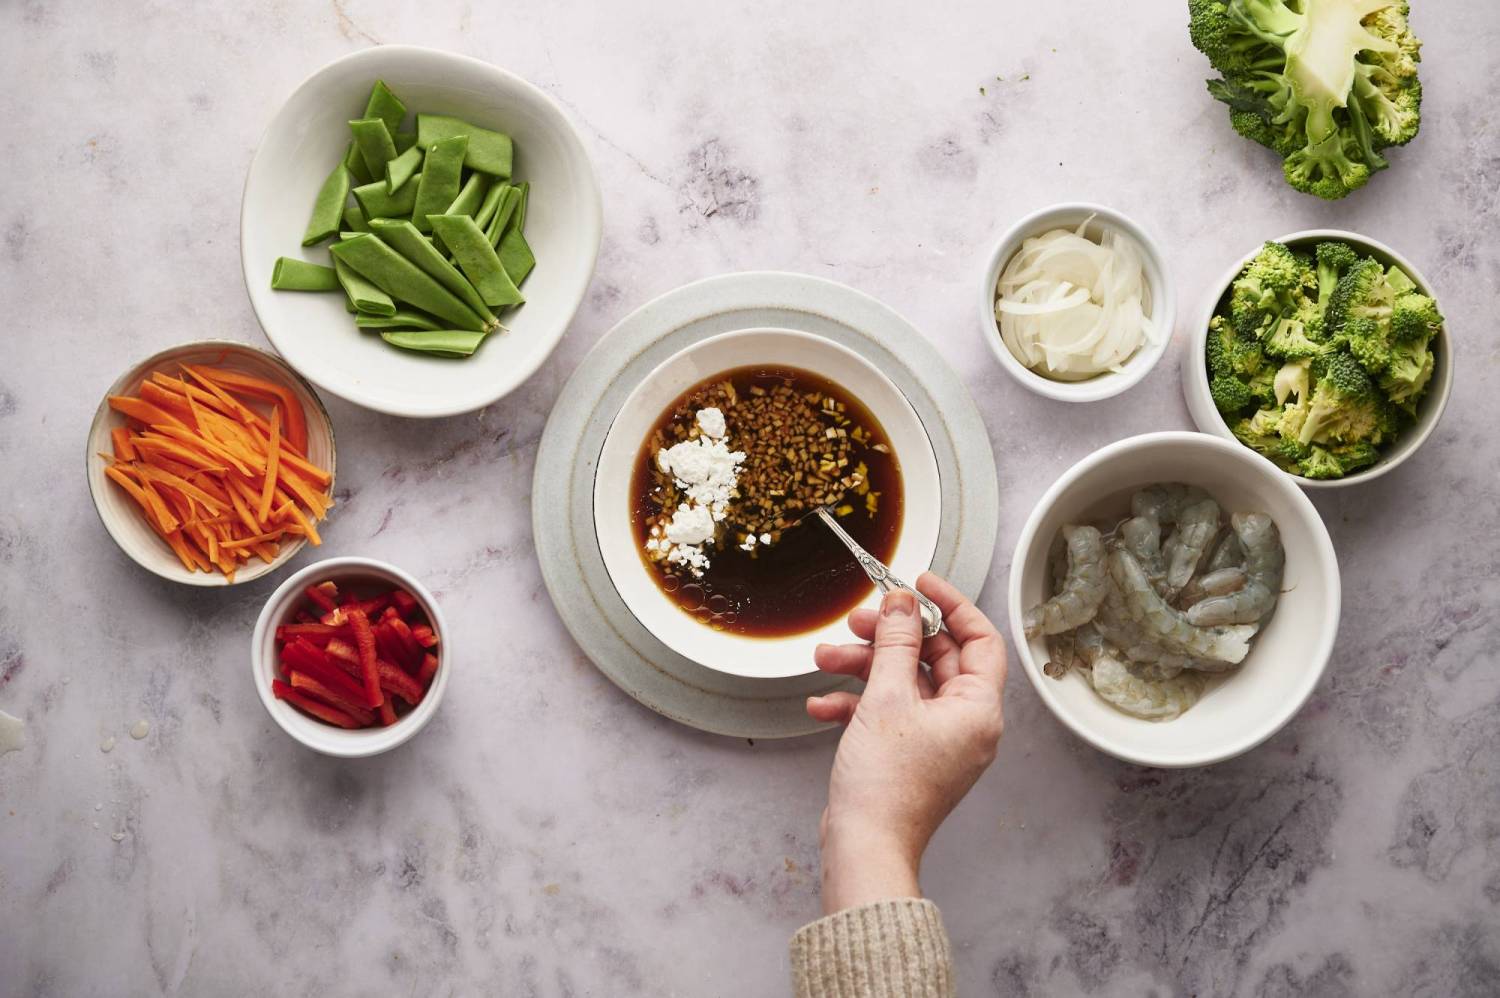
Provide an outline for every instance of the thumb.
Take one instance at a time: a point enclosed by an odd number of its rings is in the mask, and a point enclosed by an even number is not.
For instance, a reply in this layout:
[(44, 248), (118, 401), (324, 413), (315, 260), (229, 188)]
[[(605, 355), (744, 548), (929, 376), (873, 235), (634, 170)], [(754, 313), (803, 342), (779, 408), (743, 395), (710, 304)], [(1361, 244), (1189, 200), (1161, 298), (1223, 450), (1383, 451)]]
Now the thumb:
[(913, 697), (918, 696), (917, 678), (922, 637), (922, 625), (915, 598), (909, 592), (897, 590), (885, 595), (876, 623), (873, 646), (873, 654), (867, 686), (869, 690), (889, 692), (898, 691), (907, 692)]

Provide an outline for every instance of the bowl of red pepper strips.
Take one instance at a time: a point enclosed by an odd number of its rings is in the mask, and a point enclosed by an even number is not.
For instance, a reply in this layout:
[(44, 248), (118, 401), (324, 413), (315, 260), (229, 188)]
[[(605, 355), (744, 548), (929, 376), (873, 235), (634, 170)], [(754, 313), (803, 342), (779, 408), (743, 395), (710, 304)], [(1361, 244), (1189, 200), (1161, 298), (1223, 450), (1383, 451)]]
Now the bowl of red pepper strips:
[(393, 565), (368, 558), (338, 557), (308, 566), (281, 583), (261, 612), (252, 638), (252, 664), (257, 691), (271, 716), (292, 738), (317, 751), (338, 757), (363, 757), (387, 751), (412, 738), (435, 714), (447, 685), (449, 654), (446, 625), (436, 601), (420, 581)]

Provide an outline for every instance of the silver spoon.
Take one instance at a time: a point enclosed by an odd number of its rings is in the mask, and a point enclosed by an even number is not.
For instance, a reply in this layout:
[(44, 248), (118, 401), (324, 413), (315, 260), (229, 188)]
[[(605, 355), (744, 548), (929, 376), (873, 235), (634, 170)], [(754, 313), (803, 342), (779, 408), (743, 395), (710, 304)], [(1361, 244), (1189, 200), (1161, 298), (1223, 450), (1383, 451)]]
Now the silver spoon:
[(884, 594), (898, 589), (911, 593), (917, 601), (923, 622), (923, 634), (926, 639), (936, 635), (942, 627), (942, 615), (940, 609), (927, 597), (892, 573), (890, 569), (863, 549), (837, 522), (825, 507), (819, 507), (814, 511), (845, 545), (855, 557), (863, 570), (880, 593)]

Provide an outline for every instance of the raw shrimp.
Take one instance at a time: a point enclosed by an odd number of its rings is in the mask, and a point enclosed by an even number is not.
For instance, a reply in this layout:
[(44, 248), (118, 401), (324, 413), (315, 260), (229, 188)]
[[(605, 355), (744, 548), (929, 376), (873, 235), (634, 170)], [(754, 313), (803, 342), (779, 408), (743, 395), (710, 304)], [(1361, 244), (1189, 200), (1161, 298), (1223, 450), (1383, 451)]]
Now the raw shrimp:
[(1178, 595), (1177, 604), (1179, 608), (1186, 609), (1208, 597), (1222, 596), (1240, 591), (1247, 584), (1247, 573), (1242, 567), (1226, 567), (1194, 577)]
[(1033, 638), (1041, 634), (1057, 634), (1080, 626), (1094, 617), (1108, 587), (1108, 576), (1105, 566), (1105, 548), (1101, 533), (1094, 527), (1069, 525), (1062, 528), (1062, 535), (1067, 545), (1067, 572), (1059, 593), (1026, 613), (1023, 622), (1026, 637)]
[(1113, 653), (1113, 649), (1109, 648), (1095, 622), (1090, 622), (1075, 631), (1076, 664), (1082, 668), (1091, 668), (1102, 656)]
[(1068, 631), (1057, 634), (1047, 635), (1046, 644), (1049, 654), (1049, 659), (1043, 666), (1043, 673), (1052, 678), (1062, 678), (1076, 662), (1076, 631)]
[(1165, 584), (1166, 570), (1161, 547), (1161, 528), (1157, 521), (1148, 514), (1124, 520), (1117, 529), (1118, 542), (1135, 556), (1159, 591)]
[(1166, 572), (1167, 596), (1172, 598), (1187, 585), (1197, 570), (1199, 563), (1206, 558), (1208, 550), (1218, 535), (1221, 515), (1219, 505), (1209, 497), (1184, 507), (1179, 514), (1176, 528), (1163, 546), (1163, 555), (1167, 568)]
[(1187, 506), (1207, 498), (1207, 494), (1200, 488), (1179, 483), (1150, 485), (1134, 494), (1131, 503), (1132, 516), (1153, 518), (1162, 526), (1176, 522), (1179, 515)]
[(1245, 556), (1243, 548), (1238, 538), (1231, 529), (1215, 548), (1204, 570), (1209, 573), (1232, 567), (1243, 567)]
[(1262, 623), (1274, 612), (1281, 585), (1284, 566), (1284, 550), (1279, 538), (1279, 531), (1269, 516), (1260, 513), (1234, 514), (1231, 518), (1231, 526), (1245, 552), (1245, 585), (1237, 591), (1202, 599), (1187, 610), (1187, 622), (1199, 626)]
[(1128, 613), (1148, 636), (1193, 657), (1233, 664), (1242, 661), (1248, 652), (1248, 640), (1256, 629), (1251, 627), (1202, 628), (1189, 623), (1182, 613), (1167, 604), (1151, 585), (1149, 579), (1137, 560), (1128, 551), (1117, 549), (1109, 555), (1108, 564), (1110, 575), (1119, 587)]
[(1124, 664), (1110, 657), (1101, 657), (1095, 664), (1091, 673), (1092, 684), (1097, 693), (1106, 701), (1122, 711), (1137, 717), (1153, 721), (1170, 720), (1182, 714), (1199, 700), (1207, 680), (1199, 673), (1184, 672), (1170, 679), (1153, 680), (1134, 675)]

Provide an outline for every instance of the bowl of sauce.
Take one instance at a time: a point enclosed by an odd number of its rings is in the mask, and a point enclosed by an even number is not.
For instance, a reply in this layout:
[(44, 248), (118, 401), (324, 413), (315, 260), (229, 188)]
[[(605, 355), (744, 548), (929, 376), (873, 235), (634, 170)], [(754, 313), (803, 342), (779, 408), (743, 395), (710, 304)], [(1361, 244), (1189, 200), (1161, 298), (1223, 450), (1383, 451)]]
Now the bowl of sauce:
[(811, 512), (824, 505), (863, 547), (909, 581), (929, 567), (936, 545), (940, 491), (935, 456), (922, 422), (898, 388), (865, 358), (830, 340), (796, 331), (754, 328), (701, 340), (664, 361), (626, 399), (606, 436), (595, 475), (594, 521), (605, 566), (624, 603), (648, 630), (671, 649), (710, 669), (748, 678), (780, 678), (810, 673), (816, 644), (853, 640), (843, 622), (850, 610), (878, 603), (873, 587), (843, 545)]

